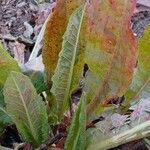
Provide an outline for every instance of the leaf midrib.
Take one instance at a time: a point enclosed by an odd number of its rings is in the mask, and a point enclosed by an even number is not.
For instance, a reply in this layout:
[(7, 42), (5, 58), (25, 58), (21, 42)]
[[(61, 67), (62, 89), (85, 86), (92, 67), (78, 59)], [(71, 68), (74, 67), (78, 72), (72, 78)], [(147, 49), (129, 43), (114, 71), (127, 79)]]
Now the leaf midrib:
[(36, 142), (37, 141), (38, 141), (36, 137), (37, 137), (36, 133), (32, 124), (32, 122), (30, 118), (30, 116), (28, 112), (28, 107), (27, 109), (26, 104), (23, 97), (21, 91), (20, 93), (20, 88), (19, 88), (15, 79), (13, 76), (14, 75), (11, 75), (16, 87), (18, 91), (23, 105), (26, 113), (28, 122), (29, 122), (29, 126), (31, 130), (33, 136)]
[[(78, 44), (80, 33), (81, 28), (82, 24), (85, 11), (86, 5), (88, 4), (85, 4), (83, 10), (82, 11), (82, 15), (80, 20), (81, 20), (79, 25), (78, 34), (77, 32), (77, 37), (74, 50), (73, 59), (71, 64), (71, 68), (69, 74), (69, 78), (67, 86), (67, 90), (68, 89), (65, 95), (64, 99), (65, 101), (64, 102), (66, 102), (67, 99), (68, 100), (69, 95), (71, 86), (72, 79), (74, 68), (74, 66), (76, 58)], [(65, 105), (64, 103), (63, 106)]]

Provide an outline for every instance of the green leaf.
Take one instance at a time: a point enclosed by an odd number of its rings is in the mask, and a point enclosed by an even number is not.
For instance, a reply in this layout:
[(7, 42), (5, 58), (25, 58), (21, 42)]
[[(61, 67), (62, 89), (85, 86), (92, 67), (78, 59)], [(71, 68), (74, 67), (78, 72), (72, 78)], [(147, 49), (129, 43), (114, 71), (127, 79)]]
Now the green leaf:
[(129, 104), (133, 100), (141, 99), (142, 98), (146, 98), (150, 97), (150, 67), (148, 62), (150, 59), (150, 52), (149, 48), (150, 44), (150, 27), (148, 27), (144, 33), (143, 37), (140, 38), (139, 41), (138, 45), (139, 53), (138, 61), (137, 66), (135, 70), (134, 76), (131, 84), (128, 90), (125, 95), (126, 99), (125, 103), (126, 105)]
[(3, 86), (4, 85), (7, 78), (11, 71), (15, 71), (20, 72), (20, 69), (16, 61), (4, 50), (1, 43), (0, 44), (0, 86), (1, 90)]
[(12, 120), (16, 125), (18, 130), (21, 134), (25, 141), (30, 142), (34, 145), (37, 146), (46, 141), (48, 137), (49, 126), (48, 128), (48, 119), (46, 107), (44, 102), (43, 102), (41, 97), (37, 95), (36, 91), (28, 77), (20, 73), (15, 72), (11, 72), (11, 73), (6, 82), (4, 88), (4, 97), (6, 104), (6, 108), (9, 115), (11, 116)]
[(31, 80), (31, 81), (35, 88), (38, 94), (39, 94), (47, 90), (48, 90), (47, 84), (46, 84), (44, 76), (44, 73), (39, 71), (32, 71), (32, 70), (28, 72), (24, 72), (24, 74), (28, 76)]
[(17, 63), (7, 52), (2, 46), (1, 41), (0, 44), (0, 134), (3, 131), (4, 127), (8, 125), (8, 124), (12, 122), (11, 121), (10, 117), (5, 113), (5, 104), (3, 94), (2, 92), (4, 84), (5, 84), (5, 82), (11, 71), (16, 71), (20, 72), (20, 69)]
[(83, 150), (85, 149), (86, 139), (86, 134), (85, 136), (86, 128), (86, 95), (84, 92), (81, 97), (79, 105), (73, 117), (71, 125), (69, 131), (66, 142), (65, 146), (65, 150)]
[(59, 56), (59, 60), (56, 68), (54, 76), (52, 77), (53, 85), (51, 91), (54, 95), (56, 99), (58, 108), (57, 109), (58, 117), (61, 118), (67, 106), (68, 106), (71, 92), (71, 88), (74, 72), (75, 61), (76, 61), (78, 53), (79, 47), (78, 48), (79, 42), (80, 32), (83, 19), (83, 16), (85, 11), (85, 7), (82, 6), (76, 10), (71, 16), (69, 21), (67, 29), (64, 35), (63, 40), (62, 48), (61, 52)]
[(5, 128), (5, 127), (11, 123), (11, 119), (8, 115), (5, 109), (5, 104), (2, 89), (0, 92), (0, 136), (1, 134)]
[(0, 105), (0, 135), (1, 135), (6, 126), (10, 124), (11, 123), (11, 119), (5, 109), (4, 105)]

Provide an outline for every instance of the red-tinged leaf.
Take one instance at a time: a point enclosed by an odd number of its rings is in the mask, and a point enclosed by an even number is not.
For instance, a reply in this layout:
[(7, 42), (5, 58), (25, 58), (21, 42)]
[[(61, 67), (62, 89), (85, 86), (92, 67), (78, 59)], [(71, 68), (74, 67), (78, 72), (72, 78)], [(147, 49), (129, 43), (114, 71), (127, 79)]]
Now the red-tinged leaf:
[[(82, 75), (83, 69), (84, 64), (87, 64), (89, 68), (86, 79), (85, 88), (86, 93), (87, 91), (88, 101), (92, 100), (88, 108), (88, 113), (93, 112), (98, 105), (99, 107), (102, 102), (105, 106), (109, 103), (110, 99), (121, 97), (128, 87), (132, 78), (134, 68), (136, 64), (137, 56), (136, 41), (131, 30), (130, 25), (130, 21), (135, 5), (135, 1), (128, 1), (130, 0), (122, 1), (114, 1), (110, 0), (102, 1), (92, 0), (86, 9), (86, 13), (85, 18), (83, 21), (81, 30), (76, 47), (75, 52), (77, 51), (79, 52), (72, 56), (73, 51), (74, 53), (74, 49), (67, 52), (67, 46), (61, 51), (60, 58), (59, 66), (57, 71), (53, 77), (53, 85), (52, 92), (60, 99), (61, 103), (60, 107), (62, 108), (62, 103), (68, 102), (69, 95), (78, 85), (78, 83)], [(73, 61), (71, 68), (71, 73), (68, 79), (68, 71), (64, 71), (69, 68), (72, 61)], [(67, 38), (72, 41), (71, 34), (67, 35), (65, 34), (64, 42)], [(71, 92), (67, 92), (66, 84), (67, 82), (67, 86)], [(60, 63), (64, 68), (62, 72), (60, 65)], [(62, 86), (65, 82), (65, 87), (62, 88)], [(74, 33), (72, 29), (70, 33)], [(70, 46), (73, 46), (72, 42)], [(63, 99), (64, 95), (66, 99)], [(58, 91), (60, 88), (61, 92)]]
[(49, 19), (49, 20), (46, 27), (44, 39), (43, 57), (43, 61), (45, 66), (47, 76), (47, 80), (50, 85), (51, 85), (51, 81), (50, 81), (56, 67), (58, 59), (58, 55), (61, 49), (63, 38), (64, 33), (66, 29), (69, 18), (69, 17), (73, 12), (84, 0), (80, 1), (81, 0), (58, 0), (56, 6), (52, 15)]
[(86, 24), (84, 28), (85, 37), (84, 35), (86, 53), (84, 59), (85, 63), (89, 66), (89, 70), (87, 74), (87, 78), (85, 87), (88, 94), (88, 98), (92, 99), (88, 107), (88, 114), (92, 113), (97, 107), (97, 110), (100, 109), (100, 105), (102, 104), (106, 107), (109, 102), (109, 100), (113, 98), (120, 97), (125, 93), (132, 79), (134, 69), (136, 64), (137, 58), (137, 44), (136, 40), (133, 35), (131, 28), (130, 20), (134, 10), (136, 2), (135, 0), (127, 0), (123, 1), (117, 0), (110, 0), (102, 1), (92, 0), (87, 10)]

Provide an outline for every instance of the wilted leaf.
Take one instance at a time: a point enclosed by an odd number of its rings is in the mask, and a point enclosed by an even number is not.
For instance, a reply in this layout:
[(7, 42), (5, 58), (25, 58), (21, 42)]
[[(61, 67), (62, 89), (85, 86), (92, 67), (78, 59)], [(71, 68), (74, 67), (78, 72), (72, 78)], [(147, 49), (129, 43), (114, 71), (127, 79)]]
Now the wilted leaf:
[(18, 130), (26, 141), (29, 142), (33, 143), (33, 145), (39, 145), (44, 142), (48, 137), (48, 118), (47, 114), (46, 107), (41, 97), (37, 95), (36, 91), (28, 77), (20, 73), (14, 72), (12, 72), (8, 78), (5, 84), (4, 89), (4, 96), (6, 104), (7, 111), (10, 116), (11, 116), (12, 120), (16, 125)]
[(84, 150), (85, 148), (86, 138), (85, 134), (86, 130), (86, 95), (84, 92), (81, 98), (80, 103), (76, 111), (72, 120), (72, 121), (69, 131), (66, 142), (65, 146), (65, 150)]
[(63, 114), (65, 109), (69, 104), (70, 97), (71, 93), (71, 88), (73, 77), (75, 73), (74, 70), (75, 62), (77, 58), (79, 49), (78, 47), (79, 43), (79, 39), (81, 27), (83, 19), (83, 16), (85, 11), (85, 7), (82, 6), (74, 12), (70, 18), (67, 29), (64, 35), (63, 39), (62, 48), (61, 52), (59, 56), (59, 60), (57, 65), (55, 73), (52, 79), (53, 83), (52, 90), (51, 90), (55, 97), (58, 104), (58, 109), (57, 107), (59, 119)]
[(113, 136), (130, 128), (129, 126), (126, 126), (126, 120), (127, 120), (129, 116), (127, 115), (121, 115), (117, 113), (116, 113), (111, 109), (109, 110), (108, 110), (101, 114), (102, 115), (104, 119), (100, 121), (95, 124), (95, 128), (89, 128), (86, 133), (87, 137), (87, 145), (92, 144), (95, 142), (105, 141), (107, 139)]
[[(137, 106), (133, 106), (135, 110), (132, 112), (130, 116), (128, 115), (121, 115), (113, 112), (112, 110), (104, 113), (103, 115), (105, 119), (95, 124), (95, 128), (88, 129), (86, 133), (87, 135), (87, 148), (96, 150), (94, 149), (102, 150), (112, 148), (127, 142), (128, 141), (132, 141), (136, 139), (136, 140), (147, 136), (150, 132), (150, 121), (149, 123), (146, 121), (150, 120), (150, 116), (148, 112), (146, 114), (146, 108), (150, 108), (149, 105), (150, 107), (148, 100), (143, 100), (138, 104), (135, 105)], [(144, 128), (144, 124), (146, 124), (146, 125)], [(96, 145), (97, 142), (97, 147)], [(142, 124), (143, 122), (143, 126)], [(145, 135), (144, 133), (145, 131)]]
[(84, 0), (58, 0), (55, 9), (54, 7), (54, 11), (51, 17), (50, 17), (46, 27), (44, 39), (44, 46), (42, 54), (43, 54), (43, 61), (45, 66), (47, 78), (47, 80), (51, 87), (51, 78), (53, 74), (57, 64), (58, 59), (58, 55), (61, 49), (63, 38), (62, 38), (66, 29), (68, 21), (70, 16), (78, 6), (80, 6)]
[[(117, 139), (119, 140), (120, 139), (120, 142), (123, 142), (125, 138), (125, 140), (130, 139), (130, 135), (132, 137), (136, 137), (136, 139), (139, 138), (138, 134), (141, 135), (142, 135), (143, 130), (145, 130), (143, 134), (146, 138), (150, 132), (150, 128), (149, 130), (150, 125), (150, 121), (147, 126), (147, 129), (143, 127), (142, 127), (142, 123), (147, 124), (146, 122), (150, 120), (150, 112), (149, 114), (150, 106), (150, 99), (149, 98), (145, 99), (142, 99), (138, 102), (134, 103), (129, 109), (134, 111), (129, 115), (122, 115), (115, 113), (112, 112), (114, 111), (108, 111), (101, 115), (106, 119), (95, 124), (95, 128), (88, 129), (87, 132), (87, 146), (91, 145), (94, 148), (95, 143), (103, 143), (104, 141), (108, 141), (109, 138), (110, 140), (110, 142), (113, 141), (115, 134)], [(135, 134), (129, 134), (131, 133), (127, 130), (134, 130), (135, 127)], [(102, 148), (101, 149), (104, 149), (104, 146), (103, 148), (100, 146), (102, 144), (98, 144), (98, 149)], [(122, 139), (117, 137), (119, 137), (119, 134), (125, 135), (126, 136), (122, 136)], [(105, 146), (110, 144), (110, 143), (105, 143)], [(119, 141), (118, 140), (117, 142), (119, 145)], [(141, 126), (142, 128), (140, 129)], [(111, 149), (111, 144), (110, 146)]]
[(128, 90), (125, 95), (126, 99), (125, 104), (129, 104), (132, 100), (136, 100), (150, 97), (150, 69), (148, 61), (150, 60), (150, 52), (149, 48), (150, 42), (150, 27), (148, 27), (143, 36), (139, 41), (139, 51), (138, 62), (137, 67), (134, 74), (132, 82)]
[[(137, 58), (137, 49), (136, 40), (133, 35), (131, 28), (130, 20), (134, 10), (135, 6), (135, 0), (127, 0), (123, 1), (117, 0), (108, 0), (102, 1), (92, 0), (88, 6), (86, 15), (85, 24), (83, 27), (82, 36), (83, 41), (81, 44), (83, 50), (79, 56), (76, 66), (81, 66), (76, 69), (78, 73), (84, 63), (88, 65), (89, 69), (87, 73), (86, 81), (85, 86), (85, 90), (87, 93), (88, 99), (87, 97), (88, 102), (91, 101), (89, 105), (87, 110), (90, 115), (95, 109), (99, 110), (101, 104), (105, 105), (106, 107), (112, 98), (121, 97), (128, 87), (132, 79), (134, 68), (136, 64)], [(78, 80), (80, 75), (78, 74)]]
[(87, 150), (92, 150), (90, 149), (97, 150), (107, 150), (118, 146), (129, 142), (132, 141), (133, 141), (144, 138), (144, 137), (148, 137), (150, 133), (150, 121), (147, 121), (139, 125), (135, 126), (135, 127), (123, 132), (124, 133), (119, 134), (105, 140), (101, 140), (103, 141), (97, 140), (97, 141), (93, 143), (88, 146)]

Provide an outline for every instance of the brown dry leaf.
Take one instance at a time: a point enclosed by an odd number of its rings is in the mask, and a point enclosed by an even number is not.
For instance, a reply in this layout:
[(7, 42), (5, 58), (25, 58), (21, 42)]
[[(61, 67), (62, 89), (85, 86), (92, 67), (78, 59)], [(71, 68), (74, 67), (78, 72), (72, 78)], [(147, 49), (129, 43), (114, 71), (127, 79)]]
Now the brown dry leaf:
[(24, 58), (25, 54), (25, 45), (16, 41), (15, 44), (13, 51), (14, 51), (14, 58), (18, 63), (19, 65), (24, 64), (25, 60), (25, 56)]

